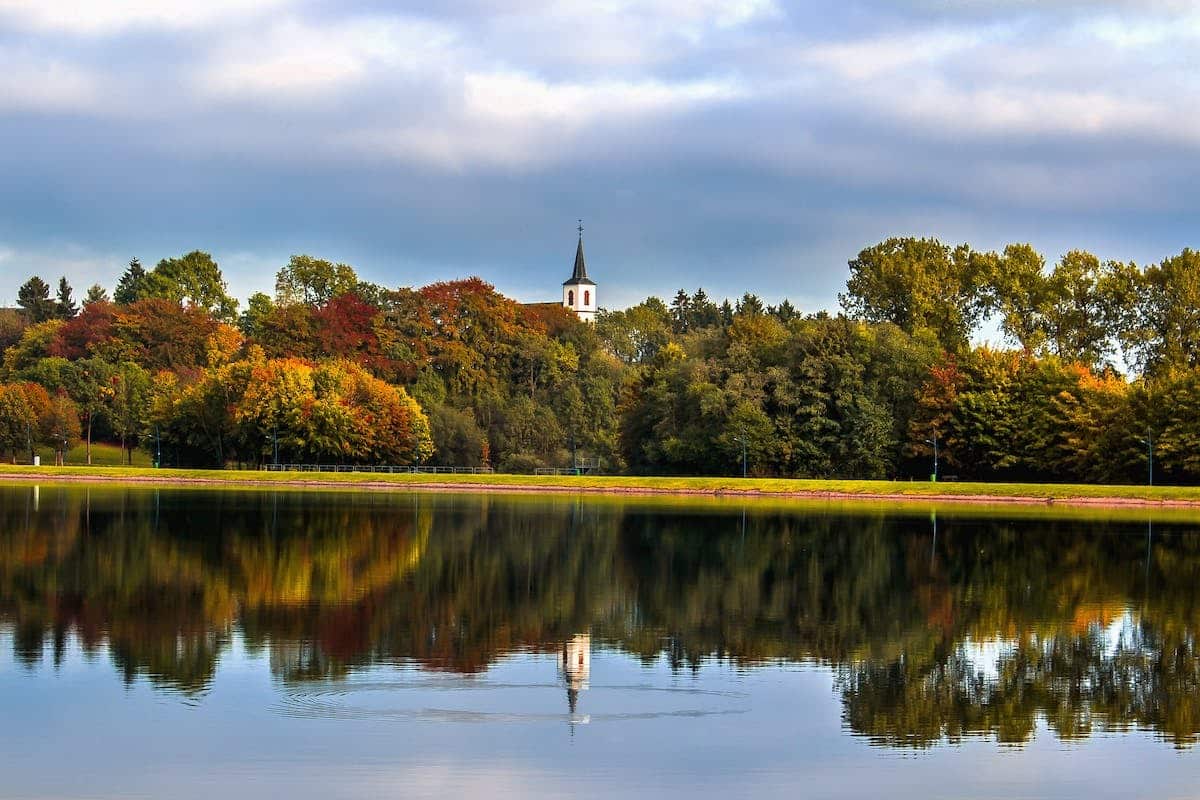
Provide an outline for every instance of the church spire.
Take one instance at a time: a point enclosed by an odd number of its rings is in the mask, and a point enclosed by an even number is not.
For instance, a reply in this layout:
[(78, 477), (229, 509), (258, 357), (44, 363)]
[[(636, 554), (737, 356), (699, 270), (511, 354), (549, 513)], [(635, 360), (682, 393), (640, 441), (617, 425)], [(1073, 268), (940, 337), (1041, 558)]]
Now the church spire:
[(585, 285), (594, 285), (594, 282), (588, 278), (582, 240), (582, 233), (583, 231), (582, 220), (579, 220), (578, 230), (579, 234), (576, 256), (575, 257), (573, 273), (570, 279), (564, 282), (564, 285), (574, 284)]

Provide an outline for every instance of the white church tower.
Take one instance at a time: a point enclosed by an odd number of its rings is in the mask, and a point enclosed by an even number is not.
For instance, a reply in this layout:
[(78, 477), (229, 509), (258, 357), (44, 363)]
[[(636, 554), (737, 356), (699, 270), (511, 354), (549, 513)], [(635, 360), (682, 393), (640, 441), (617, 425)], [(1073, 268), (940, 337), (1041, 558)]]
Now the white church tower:
[(596, 285), (587, 275), (582, 239), (583, 226), (581, 220), (578, 228), (579, 238), (572, 277), (563, 283), (563, 306), (574, 311), (579, 318), (586, 322), (593, 322), (597, 311)]

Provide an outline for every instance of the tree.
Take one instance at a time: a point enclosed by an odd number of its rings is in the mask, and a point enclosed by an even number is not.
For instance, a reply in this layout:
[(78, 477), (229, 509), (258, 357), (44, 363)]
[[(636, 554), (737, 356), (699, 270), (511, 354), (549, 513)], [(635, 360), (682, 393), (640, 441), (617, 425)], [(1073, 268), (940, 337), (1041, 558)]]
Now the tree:
[(92, 441), (93, 427), (97, 417), (110, 411), (115, 394), (115, 386), (116, 371), (112, 364), (97, 358), (88, 358), (71, 362), (66, 375), (67, 384), (65, 388), (80, 415), (86, 446), (86, 457), (88, 466), (92, 463)]
[(34, 324), (40, 323), (57, 317), (57, 310), (55, 302), (50, 298), (50, 286), (38, 276), (33, 276), (18, 289), (18, 304)]
[(1072, 250), (1061, 258), (1046, 282), (1043, 302), (1046, 340), (1050, 352), (1066, 361), (1076, 361), (1090, 366), (1098, 364), (1111, 351), (1112, 333), (1108, 324), (1110, 317), (1103, 292), (1103, 267), (1097, 257), (1084, 251)]
[(707, 328), (721, 324), (721, 312), (717, 305), (710, 300), (702, 287), (697, 289), (690, 301), (691, 316), (689, 320), (690, 329), (697, 330)]
[(299, 303), (319, 307), (338, 296), (353, 292), (358, 288), (359, 280), (353, 268), (345, 264), (336, 264), (306, 255), (293, 255), (286, 266), (279, 270), (276, 277), (276, 302), (280, 305)]
[(1146, 269), (1138, 282), (1137, 326), (1125, 336), (1137, 364), (1145, 374), (1155, 375), (1165, 374), (1173, 369), (1200, 369), (1200, 252), (1186, 249), (1180, 253)]
[(874, 322), (892, 322), (911, 335), (924, 329), (932, 331), (944, 348), (953, 352), (964, 348), (987, 306), (987, 288), (991, 282), (990, 269), (995, 262), (993, 258), (982, 257), (965, 244), (952, 249), (935, 239), (893, 238), (863, 250), (849, 264), (851, 273), (845, 293), (838, 296), (848, 315)]
[(0, 384), (0, 451), (8, 451), (14, 464), (19, 450), (33, 455), (36, 444), (42, 439), (43, 418), (50, 407), (50, 398), (46, 391), (35, 384), (14, 384)]
[(48, 412), (43, 421), (43, 442), (55, 450), (55, 465), (63, 466), (66, 452), (79, 443), (81, 436), (79, 409), (64, 392), (52, 396)]
[(691, 297), (681, 288), (677, 292), (670, 306), (671, 315), (674, 333), (679, 334), (685, 333), (691, 328), (692, 314)]
[(113, 296), (114, 302), (120, 305), (128, 305), (143, 299), (147, 296), (147, 273), (136, 256), (131, 261), (119, 280)]
[(328, 299), (325, 304), (313, 311), (312, 317), (315, 324), (315, 341), (318, 352), (325, 356), (341, 357), (354, 360), (361, 364), (370, 366), (378, 363), (381, 355), (374, 322), (379, 310), (352, 293), (345, 293)]
[(243, 394), (233, 401), (233, 422), (238, 426), (239, 436), (260, 460), (277, 443), (282, 453), (293, 458), (320, 462), (408, 464), (425, 460), (434, 452), (427, 419), (417, 404), (401, 389), (374, 378), (356, 364), (343, 360), (331, 360), (313, 366), (294, 358), (243, 362), (232, 369), (249, 368)]
[(1007, 337), (1021, 346), (1028, 355), (1040, 351), (1046, 340), (1046, 314), (1049, 289), (1044, 271), (1045, 259), (1030, 244), (1010, 244), (1005, 248), (993, 273), (990, 303), (992, 309), (999, 312), (1001, 327)]
[(118, 311), (114, 325), (114, 335), (124, 344), (131, 359), (151, 370), (179, 370), (204, 366), (208, 360), (208, 347), (210, 339), (221, 326), (206, 310), (193, 306), (183, 307), (177, 301), (155, 298), (138, 301)]
[(778, 305), (769, 309), (770, 313), (776, 317), (785, 324), (798, 317), (799, 315), (796, 309), (786, 297)]
[(639, 304), (623, 311), (601, 311), (596, 318), (596, 332), (609, 351), (628, 364), (646, 361), (652, 358), (670, 339), (673, 323), (671, 312), (659, 298), (651, 297)]
[(145, 296), (172, 300), (181, 304), (205, 310), (219, 320), (230, 322), (235, 320), (237, 301), (228, 295), (227, 287), (220, 269), (210, 254), (200, 251), (193, 251), (178, 258), (163, 259), (145, 279)]
[(55, 308), (55, 315), (60, 319), (69, 320), (75, 317), (79, 312), (78, 306), (74, 301), (72, 296), (73, 290), (65, 276), (59, 279)]
[(24, 331), (30, 324), (29, 320), (19, 311), (15, 309), (0, 309), (0, 353), (17, 343), (20, 339)]
[(122, 448), (126, 455), (126, 463), (131, 464), (133, 448), (148, 428), (151, 415), (153, 385), (151, 375), (136, 363), (124, 362), (118, 365), (111, 379), (113, 391), (108, 412), (109, 421), (114, 432), (120, 437)]
[(111, 302), (107, 290), (99, 284), (94, 284), (88, 288), (83, 304), (84, 308), (91, 304), (99, 302), (107, 303)]
[(17, 342), (4, 351), (3, 370), (11, 378), (35, 366), (38, 361), (54, 355), (58, 334), (65, 324), (60, 320), (51, 319), (25, 328)]
[(112, 341), (117, 314), (117, 308), (103, 299), (84, 304), (82, 312), (59, 327), (48, 352), (52, 355), (72, 359), (84, 358), (94, 354)]
[(487, 437), (476, 421), (471, 411), (454, 409), (447, 406), (439, 406), (430, 410), (429, 417), (432, 437), (437, 463), (449, 466), (477, 467), (484, 464)]
[(764, 304), (758, 296), (747, 291), (738, 302), (735, 309), (735, 313), (739, 315), (760, 315), (765, 313), (766, 309)]
[(274, 304), (269, 296), (261, 292), (257, 292), (248, 297), (246, 309), (239, 318), (238, 326), (244, 335), (250, 338), (256, 338), (262, 333), (264, 326), (274, 309)]

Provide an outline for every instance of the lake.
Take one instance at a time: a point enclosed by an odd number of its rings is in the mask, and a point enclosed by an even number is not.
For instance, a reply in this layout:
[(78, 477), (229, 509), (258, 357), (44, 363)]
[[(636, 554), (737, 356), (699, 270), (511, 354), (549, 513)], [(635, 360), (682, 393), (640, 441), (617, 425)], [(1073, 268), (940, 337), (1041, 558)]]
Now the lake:
[(0, 798), (40, 798), (694, 797), (923, 798), (1155, 798), (1194, 796), (1200, 768), (1200, 517), (980, 509), (556, 496), (170, 489), (7, 484), (0, 494)]

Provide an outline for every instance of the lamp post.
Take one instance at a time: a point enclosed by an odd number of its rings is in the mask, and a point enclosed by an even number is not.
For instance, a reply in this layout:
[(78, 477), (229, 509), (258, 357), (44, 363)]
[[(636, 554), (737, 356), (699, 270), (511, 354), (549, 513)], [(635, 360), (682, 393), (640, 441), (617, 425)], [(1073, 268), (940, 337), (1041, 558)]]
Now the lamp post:
[(1141, 440), (1142, 443), (1147, 445), (1148, 451), (1148, 485), (1153, 486), (1154, 465), (1153, 456), (1153, 445), (1152, 430), (1148, 428), (1146, 438)]
[(933, 448), (933, 472), (931, 478), (931, 482), (936, 482), (938, 473), (939, 454), (938, 443), (938, 438), (935, 433), (932, 439), (926, 439), (925, 442), (931, 444)]
[(155, 463), (154, 465), (156, 469), (162, 467), (161, 450), (161, 441), (160, 428), (157, 423), (155, 426), (156, 452)]

